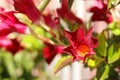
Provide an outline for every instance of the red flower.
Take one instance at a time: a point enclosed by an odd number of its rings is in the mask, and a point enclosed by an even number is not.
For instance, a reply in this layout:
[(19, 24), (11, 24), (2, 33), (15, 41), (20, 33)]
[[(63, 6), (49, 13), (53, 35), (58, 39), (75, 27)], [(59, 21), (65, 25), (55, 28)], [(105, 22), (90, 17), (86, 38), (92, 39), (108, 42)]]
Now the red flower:
[(46, 60), (47, 63), (50, 64), (56, 55), (62, 53), (63, 49), (63, 46), (53, 45), (48, 43), (44, 43), (46, 44), (46, 46), (43, 50), (43, 56)]
[(113, 21), (113, 19), (111, 15), (110, 12), (107, 11), (107, 4), (105, 4), (102, 0), (98, 0), (97, 2), (96, 0), (96, 5), (88, 10), (90, 11), (88, 12), (93, 12), (92, 19), (92, 21), (107, 21), (105, 22), (109, 23)]
[(70, 9), (68, 7), (68, 0), (62, 0), (62, 7), (58, 9), (57, 10), (58, 15), (63, 18), (67, 19), (71, 22), (74, 23), (83, 24), (83, 22), (80, 18), (76, 17), (72, 11), (70, 11)]
[(11, 11), (5, 12), (3, 8), (1, 8), (0, 11), (0, 21), (1, 19), (0, 26), (0, 36), (5, 36), (12, 32), (25, 33), (27, 33), (28, 27), (23, 23), (18, 21), (18, 19), (14, 16), (14, 12), (15, 13), (17, 12)]
[(75, 32), (71, 32), (65, 31), (65, 34), (70, 42), (70, 46), (69, 46), (63, 50), (66, 52), (67, 52), (74, 57), (73, 60), (73, 61), (78, 60), (85, 60), (86, 58), (87, 57), (93, 54), (94, 54), (96, 53), (92, 50), (98, 46), (98, 42), (97, 39), (95, 39), (92, 35), (92, 28), (85, 34), (84, 35), (84, 30), (82, 28), (78, 28)]
[(49, 13), (47, 15), (43, 15), (44, 20), (47, 25), (52, 28), (56, 28), (57, 27), (57, 23), (55, 19), (51, 17), (53, 16)]
[(20, 42), (16, 39), (10, 39), (6, 37), (0, 37), (0, 48), (4, 48), (8, 51), (9, 51), (14, 54), (19, 51), (25, 48), (22, 47), (24, 46), (21, 46)]
[(14, 5), (15, 9), (22, 13), (27, 15), (33, 22), (37, 22), (40, 18), (41, 17), (41, 13), (39, 11), (36, 7), (33, 1), (34, 0), (12, 0), (14, 1)]

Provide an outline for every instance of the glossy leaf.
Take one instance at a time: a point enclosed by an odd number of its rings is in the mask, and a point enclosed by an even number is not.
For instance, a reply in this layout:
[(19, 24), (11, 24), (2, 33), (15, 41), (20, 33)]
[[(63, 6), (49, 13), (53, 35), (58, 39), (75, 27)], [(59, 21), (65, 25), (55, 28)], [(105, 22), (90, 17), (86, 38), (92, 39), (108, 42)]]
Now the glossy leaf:
[(54, 72), (55, 74), (66, 66), (72, 62), (72, 57), (70, 56), (65, 56), (63, 57), (59, 60), (58, 61), (54, 68)]
[(113, 44), (113, 46), (112, 44), (108, 50), (108, 63), (113, 63), (119, 59), (120, 57), (120, 44)]
[(104, 34), (99, 34), (101, 35), (98, 35), (97, 39), (98, 37), (98, 44), (99, 44), (97, 48), (97, 52), (100, 53), (98, 54), (105, 57), (106, 55), (106, 41), (104, 36), (102, 35)]

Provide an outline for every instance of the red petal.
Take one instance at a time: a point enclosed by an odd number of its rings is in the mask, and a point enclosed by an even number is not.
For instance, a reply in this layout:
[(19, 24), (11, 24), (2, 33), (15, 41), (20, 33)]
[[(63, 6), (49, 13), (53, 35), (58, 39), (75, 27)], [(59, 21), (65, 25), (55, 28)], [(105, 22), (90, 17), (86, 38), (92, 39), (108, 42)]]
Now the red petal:
[(68, 45), (68, 47), (64, 49), (64, 51), (73, 56), (74, 56), (74, 50), (71, 44), (69, 47)]
[(67, 8), (68, 10), (68, 0), (62, 0), (62, 6), (63, 8)]
[(10, 39), (6, 37), (0, 37), (0, 47), (3, 48), (4, 48), (8, 51), (9, 51), (14, 54), (19, 51), (23, 49), (23, 48), (20, 43), (17, 39)]
[(89, 28), (91, 29), (86, 33), (86, 41), (88, 46), (92, 48), (96, 48), (98, 45), (98, 40), (93, 37), (92, 36), (92, 31), (93, 27)]
[(82, 43), (84, 43), (85, 39), (85, 37), (84, 30), (82, 28), (78, 28), (76, 31), (77, 33), (76, 34), (76, 38), (77, 42)]
[(0, 36), (7, 36), (9, 33), (14, 32), (15, 29), (11, 27), (7, 24), (2, 22), (1, 24), (0, 22)]
[(51, 63), (54, 58), (58, 53), (62, 53), (63, 51), (63, 47), (61, 46), (54, 45), (47, 43), (45, 43), (46, 46), (43, 50), (43, 56), (49, 65)]
[(45, 21), (45, 22), (48, 26), (52, 28), (56, 28), (57, 26), (54, 20), (53, 20), (51, 15), (49, 14), (45, 15), (43, 15), (43, 17)]
[(41, 17), (41, 13), (39, 11), (36, 7), (33, 1), (34, 0), (13, 0), (14, 2), (15, 9), (22, 13), (26, 14), (33, 22), (37, 22), (40, 18)]

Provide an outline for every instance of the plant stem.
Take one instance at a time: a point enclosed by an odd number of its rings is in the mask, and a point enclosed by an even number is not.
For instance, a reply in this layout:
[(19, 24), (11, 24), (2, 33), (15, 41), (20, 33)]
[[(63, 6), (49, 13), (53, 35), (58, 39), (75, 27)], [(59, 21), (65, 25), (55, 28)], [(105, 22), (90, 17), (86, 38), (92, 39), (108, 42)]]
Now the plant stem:
[(54, 42), (48, 38), (42, 36), (35, 33), (33, 29), (30, 27), (29, 27), (31, 34), (37, 38), (43, 41), (44, 42), (51, 43), (49, 44), (54, 44)]
[(51, 0), (42, 0), (42, 1), (38, 7), (41, 12), (43, 12), (46, 7)]
[(39, 21), (39, 25), (41, 26), (47, 31), (55, 38), (56, 36), (50, 27), (43, 23), (44, 22)]

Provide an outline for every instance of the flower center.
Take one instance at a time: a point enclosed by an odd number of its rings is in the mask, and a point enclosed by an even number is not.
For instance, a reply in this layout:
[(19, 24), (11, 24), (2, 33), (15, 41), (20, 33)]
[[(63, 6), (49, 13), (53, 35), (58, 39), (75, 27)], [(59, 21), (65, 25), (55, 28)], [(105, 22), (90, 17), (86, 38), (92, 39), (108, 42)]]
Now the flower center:
[(87, 45), (83, 44), (79, 46), (77, 50), (78, 55), (82, 57), (83, 57), (88, 53), (89, 49), (89, 47)]

